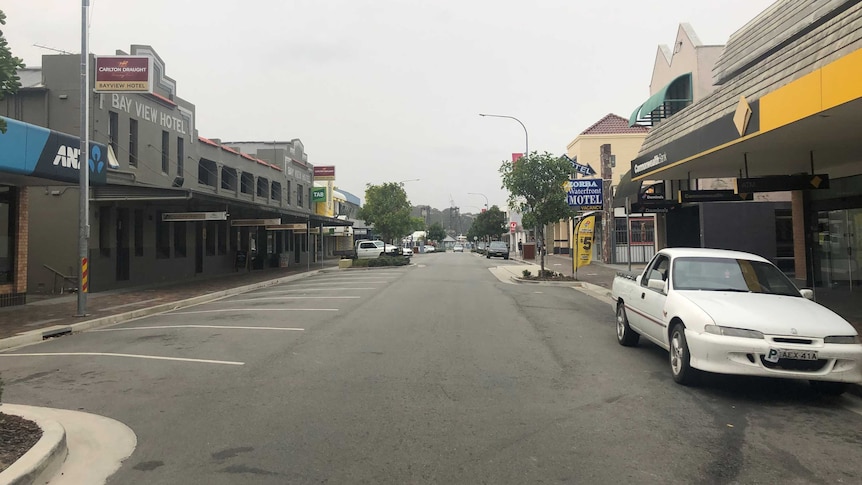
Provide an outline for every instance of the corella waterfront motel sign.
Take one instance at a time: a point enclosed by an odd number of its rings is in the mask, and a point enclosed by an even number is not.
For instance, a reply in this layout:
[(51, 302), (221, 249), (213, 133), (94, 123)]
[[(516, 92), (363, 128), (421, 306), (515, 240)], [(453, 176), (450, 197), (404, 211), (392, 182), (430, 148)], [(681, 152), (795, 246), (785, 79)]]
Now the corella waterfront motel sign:
[(602, 210), (604, 205), (603, 202), (603, 187), (601, 179), (570, 179), (567, 183), (567, 204), (574, 209), (578, 211), (583, 211)]

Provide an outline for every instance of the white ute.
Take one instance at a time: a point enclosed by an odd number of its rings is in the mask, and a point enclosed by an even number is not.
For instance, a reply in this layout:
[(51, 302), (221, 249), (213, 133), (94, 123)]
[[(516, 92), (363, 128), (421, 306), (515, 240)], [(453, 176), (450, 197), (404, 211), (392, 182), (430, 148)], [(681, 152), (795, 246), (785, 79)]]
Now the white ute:
[(862, 383), (862, 342), (853, 326), (837, 314), (813, 301), (814, 295), (811, 289), (800, 290), (775, 265), (760, 256), (736, 251), (690, 248), (668, 248), (658, 252), (639, 276), (618, 273), (613, 282), (612, 295), (616, 303), (616, 327), (619, 344), (634, 347), (642, 336), (669, 351), (671, 371), (675, 381), (686, 385), (695, 383), (700, 371), (727, 374), (762, 376), (780, 378), (807, 379), (815, 390), (828, 394), (842, 394), (847, 383)]

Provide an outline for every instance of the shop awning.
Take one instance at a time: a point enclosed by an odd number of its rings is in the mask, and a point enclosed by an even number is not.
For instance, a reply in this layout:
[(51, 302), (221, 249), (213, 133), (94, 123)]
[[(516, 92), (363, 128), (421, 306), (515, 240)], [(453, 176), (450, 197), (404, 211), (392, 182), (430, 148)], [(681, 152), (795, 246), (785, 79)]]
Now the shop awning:
[(628, 197), (631, 203), (637, 203), (639, 200), (639, 196), (641, 189), (642, 181), (632, 182), (631, 171), (629, 169), (622, 177), (619, 183), (615, 188), (613, 198), (613, 207), (625, 207), (626, 197)]
[(652, 124), (656, 121), (667, 117), (683, 108), (692, 102), (692, 73), (687, 73), (677, 77), (672, 81), (660, 89), (649, 98), (633, 112), (629, 120), (629, 126), (633, 126), (639, 122), (647, 122)]

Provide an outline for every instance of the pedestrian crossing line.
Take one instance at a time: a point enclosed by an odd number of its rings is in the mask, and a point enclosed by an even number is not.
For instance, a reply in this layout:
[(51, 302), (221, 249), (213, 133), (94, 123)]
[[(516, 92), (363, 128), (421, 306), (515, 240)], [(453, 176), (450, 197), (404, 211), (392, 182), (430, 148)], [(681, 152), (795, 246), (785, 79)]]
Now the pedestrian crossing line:
[(189, 328), (212, 329), (226, 329), (249, 330), (293, 331), (304, 331), (304, 328), (286, 327), (271, 327), (249, 326), (231, 326), (209, 325), (166, 325), (162, 326), (149, 326), (137, 327), (115, 328), (98, 329), (90, 330), (90, 332), (106, 332), (121, 331), (144, 330), (170, 329), (177, 328)]
[(147, 355), (112, 353), (84, 352), (57, 352), (55, 353), (32, 353), (12, 354), (0, 353), (0, 357), (42, 357), (65, 356), (84, 356), (107, 357), (135, 358), (139, 359), (160, 360), (199, 363), (204, 363), (226, 365), (233, 365), (237, 366), (246, 364), (243, 362), (214, 360), (173, 357), (168, 357)]

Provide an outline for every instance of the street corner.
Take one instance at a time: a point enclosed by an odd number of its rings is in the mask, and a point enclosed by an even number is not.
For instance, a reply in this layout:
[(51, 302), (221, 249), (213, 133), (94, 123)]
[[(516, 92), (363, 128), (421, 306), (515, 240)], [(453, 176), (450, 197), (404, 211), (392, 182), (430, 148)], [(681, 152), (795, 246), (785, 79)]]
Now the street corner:
[(78, 411), (25, 405), (3, 404), (0, 408), (0, 412), (16, 415), (35, 422), (43, 429), (43, 436), (34, 447), (0, 475), (0, 483), (49, 483), (53, 485), (105, 483), (110, 476), (118, 470), (123, 462), (131, 456), (137, 445), (137, 438), (133, 430), (121, 422), (104, 416)]
[(47, 483), (61, 467), (68, 454), (66, 431), (60, 422), (47, 416), (36, 407), (7, 404), (2, 404), (0, 408), (0, 413), (16, 416), (34, 422), (41, 430), (42, 434), (38, 441), (21, 457), (0, 473), (0, 483), (9, 484), (24, 484)]

